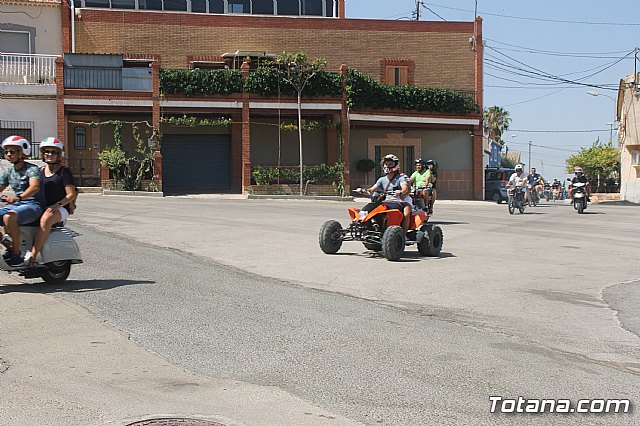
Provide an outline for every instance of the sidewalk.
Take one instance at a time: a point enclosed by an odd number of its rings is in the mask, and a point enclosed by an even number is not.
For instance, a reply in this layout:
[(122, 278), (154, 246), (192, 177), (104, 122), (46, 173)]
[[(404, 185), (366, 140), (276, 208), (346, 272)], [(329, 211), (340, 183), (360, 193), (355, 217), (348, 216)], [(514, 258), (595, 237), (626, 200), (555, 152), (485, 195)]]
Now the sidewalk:
[(24, 284), (0, 271), (0, 425), (124, 425), (137, 421), (162, 417), (206, 419), (228, 425), (346, 425), (355, 423), (314, 406), (277, 388), (234, 381), (201, 377), (188, 373), (140, 347), (127, 336), (96, 318), (82, 308), (46, 293), (54, 288), (41, 284)]

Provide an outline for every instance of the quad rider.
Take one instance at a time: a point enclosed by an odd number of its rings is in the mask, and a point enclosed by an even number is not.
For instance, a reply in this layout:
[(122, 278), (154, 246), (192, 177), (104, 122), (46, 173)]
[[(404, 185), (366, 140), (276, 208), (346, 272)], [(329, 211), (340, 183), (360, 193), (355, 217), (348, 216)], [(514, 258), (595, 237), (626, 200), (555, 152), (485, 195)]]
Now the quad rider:
[(436, 161), (431, 159), (426, 161), (426, 165), (428, 170), (430, 174), (429, 178), (429, 182), (431, 189), (430, 199), (430, 203), (428, 206), (428, 212), (430, 215), (433, 214), (433, 209), (435, 202), (437, 198), (437, 171), (438, 165)]
[(402, 227), (406, 236), (409, 226), (409, 220), (413, 205), (412, 200), (409, 194), (410, 190), (409, 178), (405, 174), (400, 172), (400, 163), (398, 157), (392, 154), (388, 154), (384, 158), (381, 165), (385, 176), (381, 177), (373, 186), (368, 189), (369, 192), (380, 192), (387, 195), (383, 203), (390, 209), (397, 209), (403, 212), (404, 216), (402, 223)]
[(425, 161), (421, 158), (415, 159), (415, 167), (416, 169), (410, 178), (410, 184), (416, 188), (416, 195), (424, 200), (424, 210), (429, 211), (430, 193), (432, 191), (431, 176), (431, 171), (426, 166)]

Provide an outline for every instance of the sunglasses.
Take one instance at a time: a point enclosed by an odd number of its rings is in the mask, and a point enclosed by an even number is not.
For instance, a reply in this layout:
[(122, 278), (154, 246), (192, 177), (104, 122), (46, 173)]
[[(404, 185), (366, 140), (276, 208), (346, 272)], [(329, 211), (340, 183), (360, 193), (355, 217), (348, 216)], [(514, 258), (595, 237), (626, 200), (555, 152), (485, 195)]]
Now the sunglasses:
[(6, 154), (15, 154), (19, 152), (18, 150), (8, 149), (7, 149), (3, 152)]
[(50, 155), (54, 154), (58, 154), (58, 151), (56, 150), (44, 150), (42, 151), (46, 154), (50, 154)]

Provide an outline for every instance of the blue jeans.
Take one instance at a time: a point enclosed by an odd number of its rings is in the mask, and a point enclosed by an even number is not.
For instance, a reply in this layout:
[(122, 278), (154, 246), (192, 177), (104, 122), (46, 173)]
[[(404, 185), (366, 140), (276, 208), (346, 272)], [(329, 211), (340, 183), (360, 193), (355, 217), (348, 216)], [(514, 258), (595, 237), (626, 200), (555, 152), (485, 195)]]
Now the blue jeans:
[[(37, 221), (41, 217), (43, 210), (39, 203), (34, 200), (24, 200), (6, 206), (0, 209), (0, 219), (2, 219), (4, 215), (10, 211), (16, 211), (18, 218), (18, 225), (23, 225)], [(4, 223), (3, 220), (0, 224), (1, 227)]]

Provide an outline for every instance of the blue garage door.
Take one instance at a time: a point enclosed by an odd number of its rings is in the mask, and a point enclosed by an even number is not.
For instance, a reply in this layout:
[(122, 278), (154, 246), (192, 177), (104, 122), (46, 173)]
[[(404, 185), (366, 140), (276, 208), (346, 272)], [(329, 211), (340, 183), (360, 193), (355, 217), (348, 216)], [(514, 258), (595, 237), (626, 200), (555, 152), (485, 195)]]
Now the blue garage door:
[(161, 151), (163, 158), (163, 192), (223, 192), (231, 190), (231, 135), (165, 135), (162, 140)]

